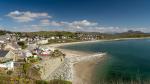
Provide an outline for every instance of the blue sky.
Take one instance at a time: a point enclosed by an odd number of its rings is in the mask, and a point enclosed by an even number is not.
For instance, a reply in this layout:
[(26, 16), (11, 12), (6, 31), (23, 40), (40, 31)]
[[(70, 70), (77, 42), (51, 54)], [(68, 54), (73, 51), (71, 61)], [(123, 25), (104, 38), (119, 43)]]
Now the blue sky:
[(126, 31), (130, 29), (138, 30), (146, 32), (150, 32), (150, 0), (0, 0), (0, 29), (10, 30), (15, 31), (32, 31), (51, 30), (56, 31), (54, 30), (75, 31), (90, 31), (109, 32), (122, 32)]

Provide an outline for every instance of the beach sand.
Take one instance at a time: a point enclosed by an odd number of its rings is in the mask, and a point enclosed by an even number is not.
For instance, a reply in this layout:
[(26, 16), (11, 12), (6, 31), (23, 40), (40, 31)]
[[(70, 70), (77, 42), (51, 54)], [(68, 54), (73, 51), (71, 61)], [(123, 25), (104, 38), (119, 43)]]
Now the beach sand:
[[(101, 58), (88, 60), (81, 61), (77, 63), (76, 62), (73, 66), (73, 84), (92, 84), (92, 78), (94, 77), (92, 77), (96, 63), (102, 60), (103, 58), (104, 57), (99, 57)], [(49, 45), (56, 48), (60, 50), (65, 54), (66, 54), (66, 57), (73, 57), (78, 56), (76, 57), (83, 56), (90, 56), (94, 54), (95, 53), (88, 52), (84, 52), (71, 50), (65, 49), (60, 48), (60, 46), (70, 45), (72, 44), (83, 43), (81, 42), (77, 42), (73, 43), (69, 43), (55, 44)], [(92, 42), (94, 42), (93, 40)], [(96, 40), (95, 42), (97, 42)]]
[[(73, 67), (73, 84), (94, 84), (92, 83), (94, 70), (97, 62), (101, 62), (104, 58), (105, 60), (105, 56), (102, 56), (104, 57), (100, 57), (99, 59), (91, 60), (89, 60), (85, 61), (87, 60), (81, 61), (79, 62), (74, 64)], [(75, 44), (82, 43), (89, 43), (94, 42), (109, 41), (114, 41), (121, 40), (136, 39), (144, 39), (142, 38), (122, 38), (124, 39), (120, 39), (104, 40), (89, 41), (77, 42), (67, 43), (53, 44), (49, 45), (49, 47), (53, 47), (60, 50), (65, 54), (66, 54), (66, 57), (73, 57), (78, 56), (76, 57), (83, 56), (89, 56), (95, 53), (88, 52), (84, 52), (71, 50), (59, 48), (62, 46)]]
[(93, 70), (95, 66), (96, 62), (92, 61), (84, 61), (82, 62), (81, 62), (74, 64), (74, 74), (75, 74), (73, 78), (73, 84), (93, 84), (91, 83)]
[(104, 61), (105, 56), (101, 57), (97, 59), (94, 59), (86, 61), (87, 60), (79, 62), (75, 64), (74, 65), (74, 69), (73, 67), (74, 71), (73, 84), (93, 84), (92, 80), (93, 81), (94, 80), (94, 76), (93, 75), (95, 70), (96, 64), (102, 61), (103, 59)]

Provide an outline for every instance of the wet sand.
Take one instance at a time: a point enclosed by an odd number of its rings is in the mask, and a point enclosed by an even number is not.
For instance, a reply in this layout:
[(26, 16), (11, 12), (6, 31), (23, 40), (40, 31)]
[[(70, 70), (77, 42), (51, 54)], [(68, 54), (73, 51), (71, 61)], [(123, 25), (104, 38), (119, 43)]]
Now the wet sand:
[(73, 79), (73, 84), (93, 84), (91, 83), (93, 70), (95, 66), (95, 62), (93, 61), (88, 62), (90, 61), (86, 62), (88, 61), (83, 61), (85, 62), (81, 62), (74, 64), (74, 69), (75, 73), (74, 71), (75, 75)]

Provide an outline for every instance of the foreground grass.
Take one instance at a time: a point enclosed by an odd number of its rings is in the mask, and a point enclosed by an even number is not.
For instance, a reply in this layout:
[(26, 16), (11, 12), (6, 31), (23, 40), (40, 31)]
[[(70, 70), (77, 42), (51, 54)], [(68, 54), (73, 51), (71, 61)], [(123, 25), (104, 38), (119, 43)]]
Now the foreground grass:
[(37, 79), (36, 84), (73, 84), (71, 82), (63, 80), (55, 80), (57, 79), (53, 80), (46, 82), (48, 81), (38, 80)]
[(8, 77), (4, 76), (6, 77), (2, 76), (0, 78), (0, 84), (73, 84), (71, 82), (63, 80), (55, 80), (57, 79), (48, 81), (41, 80), (37, 80), (26, 78), (16, 78)]

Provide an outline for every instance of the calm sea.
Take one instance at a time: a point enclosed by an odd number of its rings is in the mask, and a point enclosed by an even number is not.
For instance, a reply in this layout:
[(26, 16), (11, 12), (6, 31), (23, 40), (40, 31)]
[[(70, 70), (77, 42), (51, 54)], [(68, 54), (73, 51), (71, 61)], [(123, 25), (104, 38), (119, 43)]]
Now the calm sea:
[(87, 43), (77, 44), (65, 46), (63, 48), (74, 50), (89, 52), (106, 52), (107, 54), (107, 58), (96, 65), (95, 74), (93, 74), (93, 77), (95, 77), (95, 82), (102, 81), (112, 82), (113, 81), (119, 81), (130, 82), (134, 81), (139, 82), (142, 84), (145, 81), (149, 81), (150, 79), (150, 39), (140, 39), (136, 40), (132, 40), (116, 41), (109, 41), (101, 42)]

